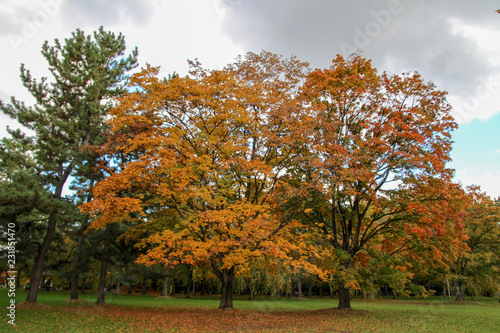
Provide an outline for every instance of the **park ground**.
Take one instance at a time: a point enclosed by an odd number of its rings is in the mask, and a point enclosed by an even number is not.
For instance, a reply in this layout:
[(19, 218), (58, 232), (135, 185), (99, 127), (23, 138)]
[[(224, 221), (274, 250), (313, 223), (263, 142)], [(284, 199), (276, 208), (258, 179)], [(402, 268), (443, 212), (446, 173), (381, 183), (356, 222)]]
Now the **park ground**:
[(82, 296), (83, 303), (68, 303), (69, 294), (64, 292), (40, 292), (37, 305), (23, 303), (27, 292), (19, 290), (15, 293), (17, 302), (15, 328), (8, 323), (7, 308), (9, 300), (5, 287), (0, 292), (0, 304), (3, 314), (0, 323), (0, 332), (217, 332), (418, 332), (500, 332), (500, 304), (497, 298), (479, 298), (459, 302), (435, 296), (424, 299), (412, 298), (364, 300), (360, 298), (352, 302), (353, 310), (337, 310), (338, 300), (330, 297), (317, 297), (301, 299), (293, 298), (263, 297), (251, 300), (243, 296), (235, 296), (235, 310), (223, 311), (217, 309), (219, 301), (218, 297), (198, 297), (186, 298), (182, 296), (167, 298), (136, 295), (106, 296), (107, 305), (99, 306), (95, 305), (96, 295), (90, 293)]

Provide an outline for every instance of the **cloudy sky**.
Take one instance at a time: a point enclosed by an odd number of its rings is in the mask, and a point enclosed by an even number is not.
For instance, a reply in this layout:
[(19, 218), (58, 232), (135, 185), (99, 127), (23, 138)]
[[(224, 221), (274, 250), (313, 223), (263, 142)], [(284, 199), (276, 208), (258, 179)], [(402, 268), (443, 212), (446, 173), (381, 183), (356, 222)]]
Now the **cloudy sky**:
[[(233, 61), (236, 56), (245, 52), (265, 50), (289, 56), (293, 55), (310, 63), (312, 67), (328, 67), (336, 54), (348, 55), (359, 49), (381, 71), (392, 73), (418, 71), (426, 80), (433, 81), (439, 89), (448, 91), (454, 115), (460, 127), (454, 134), (453, 162), (449, 165), (456, 170), (456, 180), (465, 185), (477, 184), (492, 197), (500, 197), (500, 14), (495, 13), (500, 4), (490, 0), (215, 0), (1, 0), (0, 5), (0, 99), (6, 101), (13, 95), (28, 102), (32, 101), (19, 80), (19, 65), (24, 62), (34, 77), (48, 76), (46, 64), (39, 51), (44, 40), (65, 39), (78, 27), (89, 34), (103, 25), (105, 29), (123, 33), (130, 48), (138, 46), (141, 65), (148, 63), (162, 68), (162, 76), (174, 72), (187, 74), (187, 59), (197, 59), (207, 68), (219, 68)], [(5, 125), (16, 126), (5, 115), (0, 114), (0, 137), (6, 136)]]

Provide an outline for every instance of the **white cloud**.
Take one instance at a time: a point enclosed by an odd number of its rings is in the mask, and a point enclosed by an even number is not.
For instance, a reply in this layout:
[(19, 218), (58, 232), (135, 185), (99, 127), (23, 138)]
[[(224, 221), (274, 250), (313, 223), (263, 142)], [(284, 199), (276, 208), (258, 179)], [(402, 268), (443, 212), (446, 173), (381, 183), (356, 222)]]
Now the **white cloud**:
[(500, 153), (500, 149), (498, 149), (493, 152), (489, 154), (489, 157), (492, 157)]
[(388, 1), (374, 0), (349, 1), (337, 0), (324, 1), (319, 0), (240, 0), (238, 6), (226, 12), (224, 18), (224, 32), (236, 43), (246, 50), (266, 50), (287, 55), (293, 54), (317, 67), (328, 66), (337, 53), (345, 53), (360, 48), (366, 57), (372, 59), (376, 67), (391, 73), (397, 73), (416, 70), (427, 80), (433, 81), (439, 90), (448, 90), (457, 121), (465, 123), (473, 119), (487, 119), (500, 110), (500, 61), (498, 57), (498, 47), (493, 46), (500, 35), (500, 15), (494, 12), (498, 5), (488, 0), (444, 0), (440, 1), (422, 0), (392, 0)]
[(500, 170), (495, 172), (490, 172), (480, 173), (476, 172), (466, 169), (462, 170), (457, 170), (455, 178), (456, 180), (461, 182), (465, 186), (476, 185), (480, 186), (482, 191), (487, 193), (490, 197), (495, 198), (500, 197)]
[[(47, 39), (51, 45), (56, 37), (63, 42), (77, 27), (90, 34), (101, 26), (116, 33), (123, 33), (129, 50), (138, 46), (140, 67), (145, 67), (146, 63), (156, 66), (161, 66), (161, 77), (175, 72), (185, 76), (188, 70), (187, 59), (198, 59), (206, 68), (219, 68), (233, 61), (242, 51), (225, 35), (220, 31), (222, 17), (221, 2), (200, 0), (178, 1), (128, 0), (120, 2), (105, 1), (59, 0), (28, 0), (24, 1), (9, 0), (0, 6), (0, 48), (2, 52), (0, 91), (0, 99), (8, 104), (11, 95), (30, 105), (35, 101), (22, 85), (19, 75), (20, 64), (24, 62), (34, 78), (50, 77), (46, 62), (40, 52), (43, 44)], [(1, 113), (0, 118), (0, 137), (7, 136), (6, 125), (14, 128), (18, 126), (15, 121)], [(226, 0), (225, 11), (238, 5), (238, 0)]]
[(452, 113), (459, 124), (466, 123), (474, 119), (486, 120), (500, 111), (500, 73), (490, 75), (478, 78), (478, 82), (473, 86), (470, 87), (470, 90), (462, 94), (455, 93), (448, 96), (448, 100), (453, 108)]

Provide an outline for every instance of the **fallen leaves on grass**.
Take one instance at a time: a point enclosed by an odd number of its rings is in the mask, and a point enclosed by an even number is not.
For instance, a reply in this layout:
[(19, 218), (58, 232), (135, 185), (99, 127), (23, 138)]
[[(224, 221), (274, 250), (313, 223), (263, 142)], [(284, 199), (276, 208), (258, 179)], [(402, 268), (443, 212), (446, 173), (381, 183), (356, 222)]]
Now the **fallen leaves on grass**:
[(235, 310), (231, 311), (200, 309), (143, 308), (136, 308), (107, 305), (108, 306), (89, 306), (65, 309), (65, 311), (73, 311), (79, 314), (86, 314), (90, 316), (99, 316), (125, 320), (130, 320), (130, 329), (145, 332), (166, 332), (174, 330), (178, 332), (333, 332), (342, 333), (359, 331), (361, 324), (356, 325), (357, 319), (362, 319), (367, 313), (366, 311), (354, 310), (345, 311), (334, 309), (329, 309), (310, 311), (267, 312)]
[(30, 310), (47, 310), (51, 308), (50, 306), (37, 302), (30, 302), (24, 301), (22, 302), (17, 304), (16, 307), (17, 309)]

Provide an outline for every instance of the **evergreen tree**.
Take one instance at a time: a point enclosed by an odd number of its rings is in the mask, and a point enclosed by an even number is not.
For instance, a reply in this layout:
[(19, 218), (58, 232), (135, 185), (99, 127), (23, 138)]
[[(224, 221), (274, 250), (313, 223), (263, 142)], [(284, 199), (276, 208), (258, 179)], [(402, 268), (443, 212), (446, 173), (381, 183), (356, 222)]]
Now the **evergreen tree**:
[[(21, 65), (21, 77), (23, 84), (36, 101), (34, 106), (29, 106), (13, 97), (10, 104), (0, 101), (0, 109), (32, 132), (31, 136), (18, 132), (9, 131), (12, 136), (11, 142), (22, 142), (30, 147), (24, 154), (33, 160), (30, 166), (32, 183), (50, 193), (50, 200), (44, 207), (47, 213), (47, 228), (43, 243), (39, 248), (31, 281), (32, 287), (26, 300), (35, 303), (43, 272), (46, 255), (54, 236), (57, 223), (65, 202), (63, 195), (63, 189), (69, 177), (73, 175), (76, 169), (86, 158), (90, 152), (90, 146), (97, 143), (103, 137), (105, 129), (105, 118), (115, 98), (124, 93), (125, 89), (126, 73), (137, 65), (137, 49), (133, 50), (129, 56), (124, 55), (126, 47), (123, 35), (105, 31), (102, 27), (91, 36), (78, 29), (62, 44), (57, 38), (52, 46), (46, 41), (42, 48), (42, 54), (48, 63), (53, 79), (50, 83), (44, 76), (41, 80), (34, 79), (24, 65)], [(18, 196), (29, 197), (33, 192), (21, 187), (16, 189)], [(4, 184), (15, 184), (16, 180), (6, 178)], [(8, 149), (1, 149), (0, 154), (9, 155)], [(0, 156), (3, 159), (9, 156)]]

